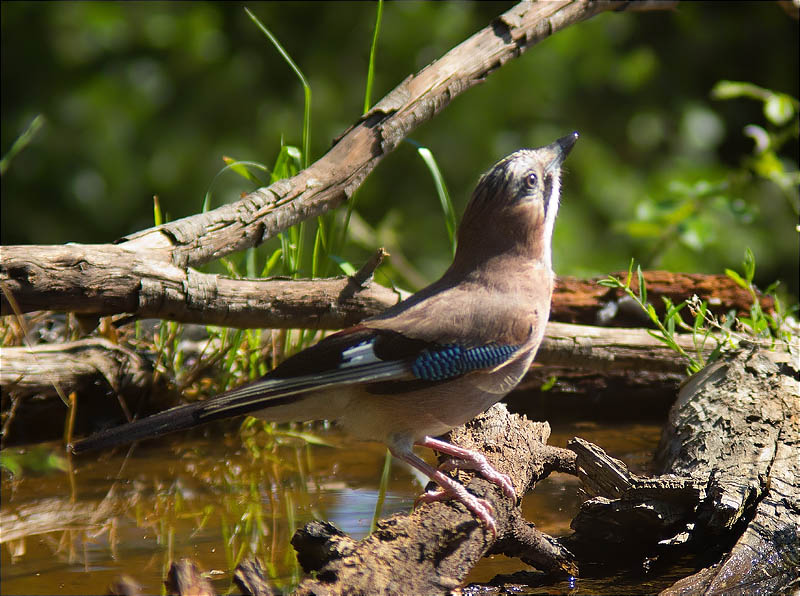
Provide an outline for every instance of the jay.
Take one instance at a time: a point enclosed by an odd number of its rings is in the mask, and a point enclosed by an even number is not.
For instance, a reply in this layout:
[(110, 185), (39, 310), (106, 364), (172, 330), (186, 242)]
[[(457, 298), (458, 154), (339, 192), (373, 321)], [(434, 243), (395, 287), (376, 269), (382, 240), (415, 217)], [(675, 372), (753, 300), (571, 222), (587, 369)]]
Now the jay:
[[(492, 507), (444, 472), (449, 467), (473, 469), (514, 499), (511, 478), (496, 471), (482, 455), (435, 438), (470, 420), (505, 396), (521, 381), (535, 356), (547, 323), (554, 280), (551, 262), (551, 239), (559, 203), (561, 165), (579, 136), (576, 131), (542, 148), (518, 150), (500, 161), (481, 177), (459, 225), (457, 250), (452, 264), (439, 280), (382, 313), (328, 337), (283, 362), (263, 378), (204, 401), (181, 406), (98, 433), (70, 446), (76, 454), (178, 431), (221, 418), (247, 414), (277, 422), (332, 419), (357, 439), (384, 442), (394, 456), (419, 470), (442, 488), (419, 497), (423, 502), (451, 498), (464, 504), (492, 533), (496, 533)], [(454, 458), (455, 464), (436, 469), (413, 453), (413, 445), (427, 447)]]

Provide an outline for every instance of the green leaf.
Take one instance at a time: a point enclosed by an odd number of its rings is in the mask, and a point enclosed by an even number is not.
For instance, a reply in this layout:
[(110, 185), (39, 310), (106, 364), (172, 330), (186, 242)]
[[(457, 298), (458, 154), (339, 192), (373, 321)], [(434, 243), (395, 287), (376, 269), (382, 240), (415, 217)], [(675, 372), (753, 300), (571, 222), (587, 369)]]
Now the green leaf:
[(280, 150), (275, 162), (271, 176), (270, 183), (293, 176), (300, 170), (302, 154), (299, 148), (289, 145), (283, 145)]
[(664, 297), (664, 301), (668, 309), (666, 314), (665, 319), (669, 320), (674, 318), (686, 305), (686, 301), (683, 302), (677, 305), (672, 305), (671, 301), (666, 297)]
[(637, 275), (639, 287), (639, 296), (640, 300), (643, 304), (647, 303), (647, 294), (646, 285), (641, 267), (637, 265)]
[(745, 250), (745, 258), (743, 264), (745, 273), (745, 277), (748, 283), (748, 287), (751, 284), (754, 278), (755, 268), (755, 260), (754, 255), (751, 249), (748, 246)]
[(658, 321), (658, 317), (656, 312), (652, 304), (648, 303), (644, 303), (646, 307), (646, 311), (650, 319), (654, 322)]
[(335, 255), (329, 255), (329, 258), (335, 262), (339, 267), (346, 275), (351, 276), (356, 273), (356, 269), (351, 263), (344, 259)]
[(551, 390), (554, 386), (558, 379), (558, 376), (550, 376), (542, 385), (540, 388), (540, 391), (545, 392)]
[(725, 268), (725, 274), (741, 287), (745, 289), (749, 289), (748, 283), (734, 270)]
[(705, 321), (705, 317), (707, 312), (707, 301), (703, 301), (700, 306), (695, 318), (693, 326), (693, 333), (695, 334), (699, 333), (700, 330)]
[(262, 164), (259, 164), (254, 162), (242, 161), (237, 160), (228, 156), (223, 156), (222, 159), (231, 170), (243, 178), (255, 184), (260, 186), (264, 184), (264, 182), (248, 170), (247, 166), (252, 165), (268, 173), (268, 169)]
[(624, 284), (618, 279), (612, 276), (607, 277), (609, 278), (603, 280), (599, 280), (597, 283), (602, 286), (612, 288), (624, 288)]
[(626, 280), (625, 285), (626, 289), (630, 287), (630, 284), (632, 280), (632, 272), (634, 263), (634, 259), (632, 258), (630, 262)]
[(665, 344), (670, 348), (674, 349), (675, 343), (671, 338), (665, 336), (659, 332), (651, 329), (646, 329), (649, 335)]
[(315, 445), (329, 447), (335, 447), (335, 445), (324, 440), (313, 434), (299, 431), (285, 430), (284, 429), (275, 432), (276, 435), (300, 439), (310, 444)]

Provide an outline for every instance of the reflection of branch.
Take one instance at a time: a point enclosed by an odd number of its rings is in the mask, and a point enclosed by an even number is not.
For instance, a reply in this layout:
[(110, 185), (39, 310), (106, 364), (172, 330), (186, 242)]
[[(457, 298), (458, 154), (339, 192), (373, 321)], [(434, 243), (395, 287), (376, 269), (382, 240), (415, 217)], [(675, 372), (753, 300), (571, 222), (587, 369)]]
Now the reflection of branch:
[[(377, 163), (419, 125), (432, 119), (455, 97), (483, 80), (493, 71), (558, 30), (602, 11), (634, 7), (671, 8), (671, 3), (645, 3), (562, 1), (541, 3), (520, 3), (499, 17), (495, 21), (416, 74), (407, 78), (348, 129), (322, 158), (293, 177), (256, 190), (234, 203), (133, 234), (114, 244), (22, 247), (4, 247), (0, 267), (0, 281), (4, 281), (19, 303), (22, 312), (45, 309), (79, 310), (86, 313), (124, 312), (169, 318), (175, 303), (150, 303), (149, 298), (163, 295), (147, 285), (166, 277), (180, 285), (166, 288), (184, 301), (179, 310), (192, 311), (194, 304), (183, 283), (196, 274), (188, 269), (264, 242), (296, 223), (323, 213), (347, 201)], [(200, 290), (215, 291), (219, 283), (208, 278)], [(0, 296), (0, 313), (11, 314), (7, 299)]]

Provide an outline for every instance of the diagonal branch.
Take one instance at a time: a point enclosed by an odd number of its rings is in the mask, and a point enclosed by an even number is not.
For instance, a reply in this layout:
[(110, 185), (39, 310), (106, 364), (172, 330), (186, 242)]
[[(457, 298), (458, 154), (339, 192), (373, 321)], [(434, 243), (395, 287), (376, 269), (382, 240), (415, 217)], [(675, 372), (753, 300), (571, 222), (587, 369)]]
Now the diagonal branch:
[[(643, 2), (595, 2), (584, 0), (562, 0), (551, 2), (518, 4), (438, 60), (402, 82), (347, 130), (321, 159), (293, 177), (256, 190), (236, 202), (127, 236), (113, 244), (50, 246), (3, 247), (0, 262), (0, 283), (15, 297), (22, 312), (55, 307), (92, 313), (131, 312), (138, 315), (143, 304), (148, 306), (146, 286), (151, 273), (165, 271), (175, 278), (177, 268), (188, 281), (188, 267), (203, 264), (261, 243), (293, 225), (337, 207), (348, 199), (378, 163), (418, 126), (434, 117), (455, 97), (480, 82), (511, 59), (561, 29), (606, 10), (671, 8), (673, 3)], [(12, 313), (4, 292), (0, 299), (0, 311), (4, 315)], [(147, 308), (148, 316), (169, 316), (169, 310), (162, 313)], [(72, 298), (57, 300), (56, 295)], [(186, 308), (193, 308), (187, 298)]]

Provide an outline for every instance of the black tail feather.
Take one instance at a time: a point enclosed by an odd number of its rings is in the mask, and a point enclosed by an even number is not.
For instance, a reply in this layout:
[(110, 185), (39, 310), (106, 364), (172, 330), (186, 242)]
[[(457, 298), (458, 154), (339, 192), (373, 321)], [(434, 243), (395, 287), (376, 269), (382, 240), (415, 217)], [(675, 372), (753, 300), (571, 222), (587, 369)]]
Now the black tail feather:
[(189, 429), (206, 421), (199, 418), (199, 414), (203, 411), (204, 401), (176, 407), (154, 415), (115, 427), (104, 430), (92, 435), (69, 446), (72, 453), (78, 455), (86, 452), (107, 449), (147, 438), (153, 438), (177, 431)]
[(69, 446), (72, 453), (77, 454), (108, 448), (191, 428), (211, 421), (254, 412), (285, 404), (298, 398), (309, 391), (367, 381), (377, 381), (403, 375), (407, 367), (404, 363), (388, 362), (377, 365), (355, 366), (340, 370), (335, 370), (322, 375), (316, 374), (286, 379), (263, 378), (224, 393), (205, 401), (179, 406), (151, 416), (99, 432)]

